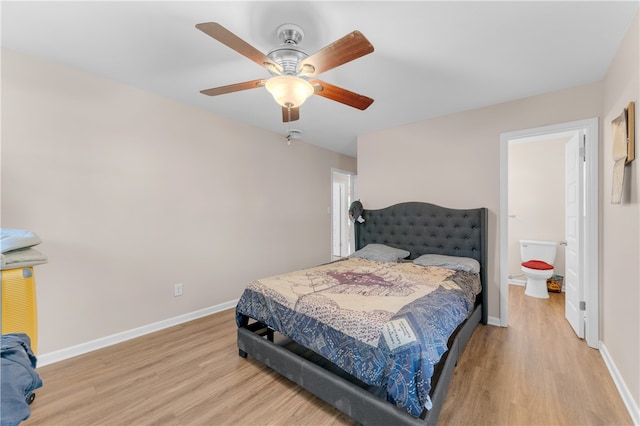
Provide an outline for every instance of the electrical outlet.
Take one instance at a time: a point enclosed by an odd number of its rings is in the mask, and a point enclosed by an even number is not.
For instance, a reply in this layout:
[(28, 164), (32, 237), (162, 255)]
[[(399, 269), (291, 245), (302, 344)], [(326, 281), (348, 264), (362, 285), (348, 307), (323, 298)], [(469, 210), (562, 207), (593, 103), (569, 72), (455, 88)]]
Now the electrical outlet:
[(183, 293), (183, 285), (182, 283), (178, 283), (174, 285), (174, 297), (177, 297), (182, 295)]

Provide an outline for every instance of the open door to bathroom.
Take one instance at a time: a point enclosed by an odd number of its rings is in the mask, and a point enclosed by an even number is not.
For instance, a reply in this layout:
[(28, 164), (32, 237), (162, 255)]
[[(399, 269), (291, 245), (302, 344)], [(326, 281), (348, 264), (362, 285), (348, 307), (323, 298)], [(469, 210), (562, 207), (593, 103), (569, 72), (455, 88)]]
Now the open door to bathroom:
[(583, 141), (583, 151), (579, 153), (582, 160), (579, 176), (583, 185), (580, 191), (582, 201), (578, 203), (582, 224), (578, 226), (580, 233), (580, 264), (578, 268), (580, 275), (579, 285), (580, 293), (574, 302), (578, 309), (580, 326), (587, 345), (594, 348), (599, 348), (599, 226), (599, 182), (598, 177), (599, 151), (599, 126), (597, 117), (588, 119), (529, 129), (501, 134), (501, 184), (500, 223), (500, 316), (498, 323), (503, 326), (508, 326), (509, 281), (508, 262), (508, 223), (509, 217), (508, 172), (509, 145), (526, 140), (532, 141), (558, 135), (578, 133), (579, 139)]

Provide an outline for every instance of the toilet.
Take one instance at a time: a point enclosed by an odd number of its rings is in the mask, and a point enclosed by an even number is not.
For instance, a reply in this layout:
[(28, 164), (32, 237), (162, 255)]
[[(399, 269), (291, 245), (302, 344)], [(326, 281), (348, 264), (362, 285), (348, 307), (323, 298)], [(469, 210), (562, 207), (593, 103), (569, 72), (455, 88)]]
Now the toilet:
[(553, 262), (555, 261), (557, 243), (550, 241), (526, 240), (521, 240), (520, 242), (522, 265), (521, 269), (527, 278), (525, 295), (538, 298), (549, 298), (547, 287), (547, 279), (552, 277), (554, 270)]

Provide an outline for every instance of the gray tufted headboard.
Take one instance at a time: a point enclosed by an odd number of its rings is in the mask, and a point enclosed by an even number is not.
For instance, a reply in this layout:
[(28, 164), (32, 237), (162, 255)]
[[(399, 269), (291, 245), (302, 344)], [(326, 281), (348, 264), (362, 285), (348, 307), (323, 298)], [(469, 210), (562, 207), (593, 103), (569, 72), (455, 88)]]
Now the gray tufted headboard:
[(414, 259), (423, 254), (441, 254), (474, 258), (482, 264), (480, 274), (483, 287), (482, 298), (482, 321), (485, 325), (488, 319), (487, 294), (487, 231), (488, 221), (486, 208), (466, 209), (451, 209), (424, 202), (405, 202), (381, 209), (371, 210), (365, 209), (362, 214), (365, 223), (355, 223), (355, 241), (357, 250), (371, 243), (382, 244), (410, 251), (410, 259)]

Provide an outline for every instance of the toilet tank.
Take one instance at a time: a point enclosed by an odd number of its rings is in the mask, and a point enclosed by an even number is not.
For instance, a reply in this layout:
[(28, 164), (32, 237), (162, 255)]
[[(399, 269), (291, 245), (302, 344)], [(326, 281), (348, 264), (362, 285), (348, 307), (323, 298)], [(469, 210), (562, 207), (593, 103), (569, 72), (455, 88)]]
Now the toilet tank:
[(520, 240), (521, 256), (522, 261), (535, 260), (540, 260), (553, 265), (556, 254), (557, 243), (552, 241), (526, 240)]

